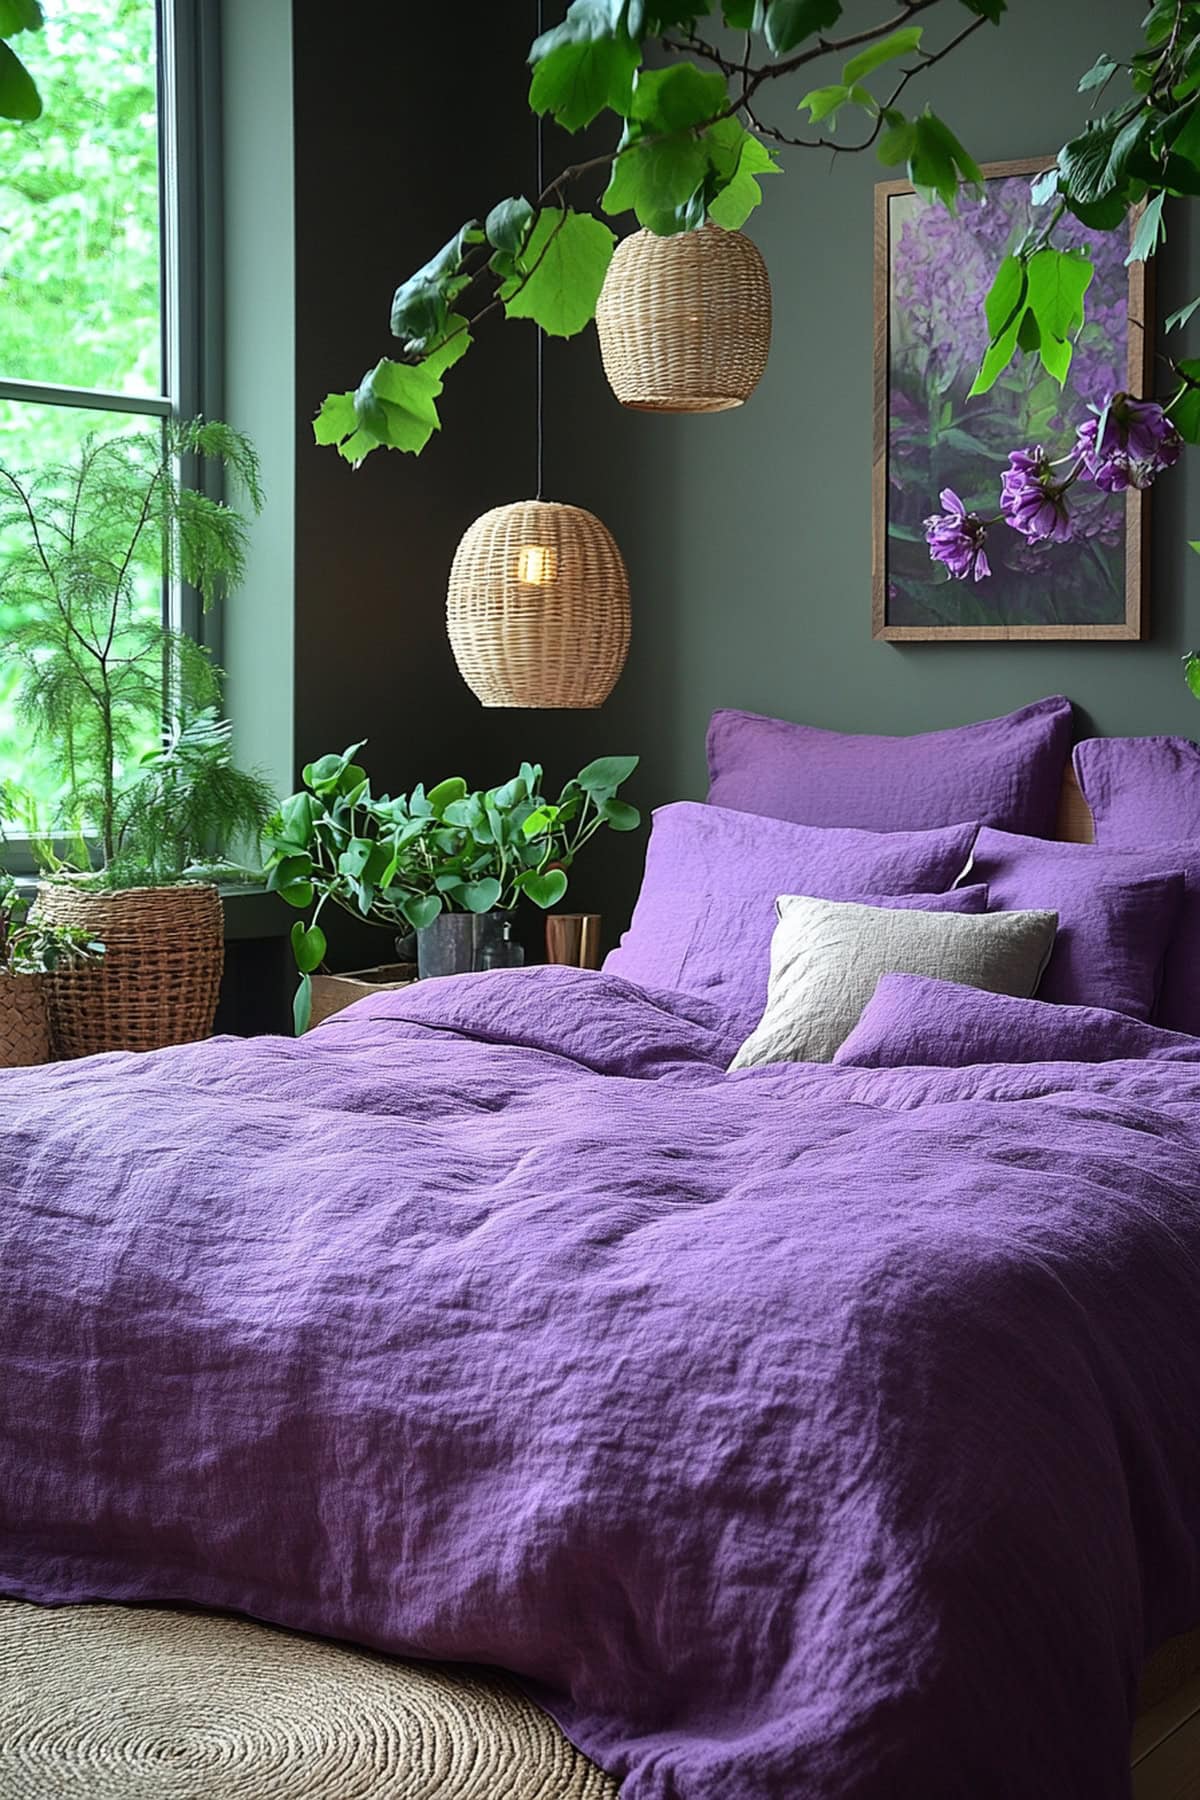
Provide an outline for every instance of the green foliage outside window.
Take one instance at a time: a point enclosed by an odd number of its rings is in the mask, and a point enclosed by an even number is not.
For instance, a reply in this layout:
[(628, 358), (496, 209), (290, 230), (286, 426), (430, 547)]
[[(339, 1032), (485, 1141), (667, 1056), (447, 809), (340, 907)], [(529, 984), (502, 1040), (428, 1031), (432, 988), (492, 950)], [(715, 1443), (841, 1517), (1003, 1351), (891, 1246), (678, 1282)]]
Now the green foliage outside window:
[[(44, 0), (44, 27), (22, 32), (13, 45), (39, 89), (44, 109), (36, 120), (0, 125), (0, 378), (148, 396), (162, 392), (155, 16), (154, 0)], [(29, 470), (70, 463), (88, 436), (145, 431), (146, 419), (95, 410), (0, 399), (0, 464)], [(35, 745), (15, 714), (20, 668), (10, 646), (30, 613), (18, 596), (0, 597), (0, 777), (34, 797), (44, 824), (58, 823), (65, 788), (51, 747)], [(162, 584), (150, 572), (139, 580), (136, 605), (147, 622), (159, 619)], [(0, 0), (0, 39), (13, 12), (28, 8), (29, 0)], [(136, 750), (149, 751), (156, 737), (146, 722)], [(12, 535), (0, 535), (0, 561), (15, 548)]]

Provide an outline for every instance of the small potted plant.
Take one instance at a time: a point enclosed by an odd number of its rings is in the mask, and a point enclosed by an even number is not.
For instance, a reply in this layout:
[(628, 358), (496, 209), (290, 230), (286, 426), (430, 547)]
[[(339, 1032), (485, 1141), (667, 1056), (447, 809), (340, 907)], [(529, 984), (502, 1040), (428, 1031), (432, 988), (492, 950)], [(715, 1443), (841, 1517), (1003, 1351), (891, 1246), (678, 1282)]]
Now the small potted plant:
[(329, 902), (394, 934), (415, 931), (421, 975), (461, 973), (504, 958), (503, 943), (517, 906), (524, 900), (544, 909), (557, 905), (568, 889), (568, 873), (581, 849), (603, 825), (625, 832), (640, 824), (639, 811), (616, 795), (638, 764), (637, 757), (605, 757), (588, 764), (551, 803), (542, 793), (542, 767), (524, 762), (516, 776), (497, 787), (472, 792), (459, 776), (395, 797), (373, 795), (367, 771), (356, 761), (360, 743), (339, 755), (327, 755), (303, 769), (305, 788), (287, 799), (265, 834), (267, 885), (311, 918), (294, 926), (291, 941), (301, 975), (295, 1010), (297, 1032), (305, 1030), (311, 1015), (311, 978), (324, 961), (327, 946), (319, 915)]
[(227, 728), (217, 717), (221, 674), (202, 645), (163, 622), (159, 600), (164, 569), (194, 587), (206, 608), (236, 585), (244, 569), (248, 525), (240, 512), (180, 480), (180, 463), (206, 460), (239, 484), (256, 512), (261, 504), (255, 453), (245, 437), (218, 421), (170, 423), (160, 433), (88, 441), (73, 464), (27, 476), (0, 466), (0, 527), (15, 540), (0, 569), (0, 595), (16, 612), (11, 648), (23, 669), (16, 702), (33, 738), (58, 757), (63, 786), (62, 813), (89, 845), (88, 867), (68, 868), (45, 843), (38, 916), (106, 942), (108, 955), (96, 968), (71, 968), (49, 985), (52, 1022), (62, 1055), (122, 1048), (151, 1048), (204, 1035), (211, 1027), (223, 957), (223, 922), (219, 897), (203, 866), (229, 855), (240, 837), (253, 839), (275, 803), (261, 780), (234, 767)]
[(103, 955), (104, 946), (81, 930), (31, 916), (29, 898), (20, 895), (13, 877), (0, 869), (0, 1069), (44, 1063), (51, 1059), (51, 1038), (45, 979), (63, 969), (95, 961)]

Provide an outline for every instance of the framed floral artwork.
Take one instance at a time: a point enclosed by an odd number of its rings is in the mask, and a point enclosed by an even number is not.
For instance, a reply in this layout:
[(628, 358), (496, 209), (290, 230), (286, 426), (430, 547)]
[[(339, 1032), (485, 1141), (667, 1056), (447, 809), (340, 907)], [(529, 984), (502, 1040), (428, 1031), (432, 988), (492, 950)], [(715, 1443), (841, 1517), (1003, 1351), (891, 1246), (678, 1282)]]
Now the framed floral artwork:
[(1069, 489), (1054, 541), (1032, 542), (1002, 521), (988, 527), (985, 560), (961, 580), (931, 557), (925, 522), (958, 507), (983, 519), (997, 519), (1010, 453), (1045, 450), (1052, 459), (1069, 453), (1077, 432), (1114, 393), (1146, 394), (1150, 363), (1146, 266), (1126, 263), (1130, 240), (1125, 232), (1094, 232), (1068, 215), (1054, 231), (1057, 246), (1086, 249), (1095, 267), (1065, 384), (1061, 388), (1035, 354), (1020, 354), (986, 394), (969, 395), (989, 342), (983, 302), (1001, 261), (1045, 215), (1031, 200), (1031, 182), (1049, 160), (988, 164), (982, 196), (961, 193), (956, 215), (921, 199), (907, 182), (884, 182), (876, 188), (875, 285), (875, 442), (873, 480), (873, 636), (883, 640), (1138, 639), (1146, 627), (1146, 494), (1135, 489), (1111, 493), (1084, 481)]

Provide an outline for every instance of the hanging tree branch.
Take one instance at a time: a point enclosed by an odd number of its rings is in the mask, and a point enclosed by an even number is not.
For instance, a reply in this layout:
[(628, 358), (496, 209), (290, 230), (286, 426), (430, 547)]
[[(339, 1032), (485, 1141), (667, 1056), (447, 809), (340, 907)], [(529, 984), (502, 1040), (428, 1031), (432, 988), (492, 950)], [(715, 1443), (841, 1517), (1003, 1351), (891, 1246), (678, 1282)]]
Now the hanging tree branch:
[[(469, 220), (431, 261), (398, 287), (390, 322), (400, 352), (380, 361), (353, 390), (328, 396), (314, 424), (315, 437), (357, 466), (377, 446), (419, 452), (439, 426), (437, 406), (446, 373), (470, 348), (473, 328), (501, 310), (509, 318), (529, 318), (550, 335), (574, 336), (591, 320), (615, 243), (614, 233), (596, 212), (572, 208), (569, 195), (591, 175), (610, 174), (599, 211), (667, 236), (711, 223), (737, 229), (761, 201), (760, 177), (781, 172), (771, 145), (859, 154), (873, 146), (886, 166), (905, 167), (918, 190), (952, 205), (959, 182), (980, 180), (978, 168), (949, 128), (929, 109), (910, 119), (897, 106), (909, 82), (951, 54), (985, 23), (999, 24), (1007, 0), (907, 0), (875, 23), (839, 37), (827, 35), (843, 13), (841, 0), (720, 0), (722, 23), (745, 34), (740, 60), (696, 32), (697, 20), (713, 12), (713, 0), (573, 0), (563, 23), (542, 34), (531, 47), (530, 107), (574, 132), (610, 112), (622, 123), (619, 141), (609, 150), (567, 165), (531, 203), (520, 195), (497, 203), (482, 224)], [(839, 78), (802, 95), (798, 108), (834, 131), (843, 108), (866, 116), (871, 132), (860, 142), (794, 137), (762, 122), (753, 101), (766, 86), (795, 76), (823, 60), (840, 62)], [(937, 50), (924, 49), (921, 16), (949, 7), (968, 10), (972, 19)], [(912, 59), (884, 101), (867, 84), (877, 71)], [(681, 59), (650, 67), (647, 53), (654, 46)], [(492, 289), (479, 305), (467, 298), (489, 279)]]

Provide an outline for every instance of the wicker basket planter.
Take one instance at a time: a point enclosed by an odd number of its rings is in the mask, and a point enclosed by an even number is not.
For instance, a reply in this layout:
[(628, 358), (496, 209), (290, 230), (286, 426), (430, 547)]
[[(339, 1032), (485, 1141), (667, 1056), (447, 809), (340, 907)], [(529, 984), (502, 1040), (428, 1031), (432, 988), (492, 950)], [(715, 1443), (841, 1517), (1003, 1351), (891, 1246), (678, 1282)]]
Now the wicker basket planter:
[(597, 306), (596, 320), (605, 374), (618, 401), (632, 409), (679, 413), (712, 413), (736, 407), (749, 398), (765, 369), (771, 337), (771, 289), (766, 267), (756, 245), (741, 233), (711, 225), (665, 238), (640, 229), (617, 245)]
[(207, 883), (105, 892), (52, 883), (40, 887), (37, 911), (57, 923), (78, 926), (105, 944), (104, 958), (97, 963), (57, 972), (47, 980), (53, 1044), (58, 1055), (66, 1059), (113, 1050), (151, 1050), (204, 1038), (211, 1034), (224, 960), (223, 916), (218, 890)]
[(335, 975), (313, 975), (312, 980), (312, 1002), (309, 1029), (313, 1029), (325, 1020), (359, 1000), (374, 995), (407, 987), (415, 981), (417, 974), (415, 964), (392, 964)]
[(485, 706), (524, 708), (596, 708), (608, 697), (624, 665), (630, 636), (629, 584), (625, 566), (614, 540), (602, 522), (583, 508), (532, 500), (496, 508), (476, 520), (463, 537), (453, 560), (448, 589), (448, 630), (455, 658), (465, 681)]
[(13, 975), (0, 971), (0, 1069), (44, 1064), (51, 1059), (51, 1045), (45, 976), (35, 974)]

